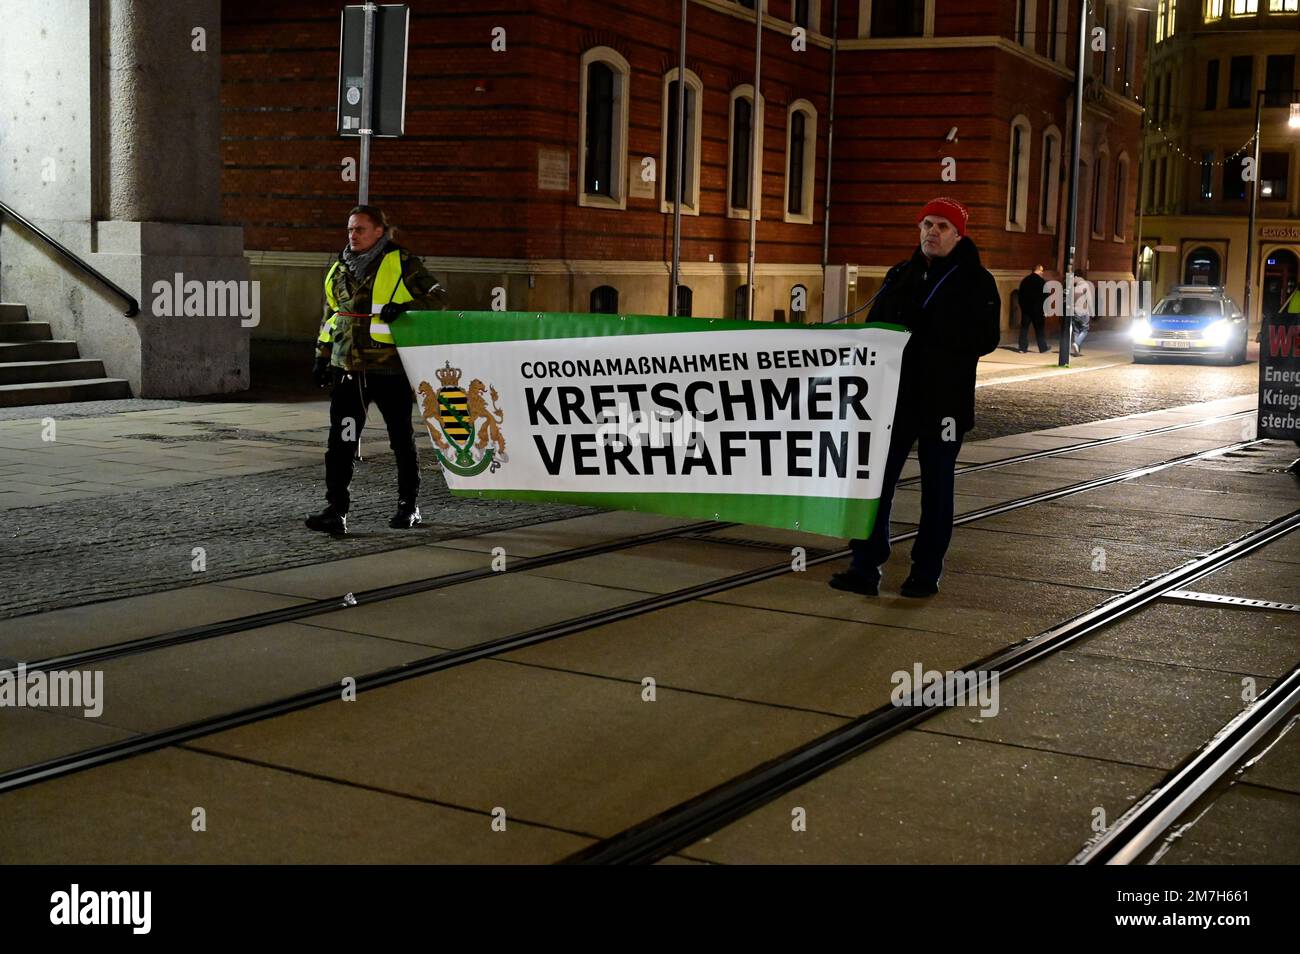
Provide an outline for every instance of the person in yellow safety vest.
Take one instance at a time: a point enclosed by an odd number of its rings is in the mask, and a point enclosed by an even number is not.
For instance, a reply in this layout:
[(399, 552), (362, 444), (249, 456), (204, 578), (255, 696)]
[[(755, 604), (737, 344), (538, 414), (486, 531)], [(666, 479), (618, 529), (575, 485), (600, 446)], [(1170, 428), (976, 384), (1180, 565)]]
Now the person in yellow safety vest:
[(326, 509), (305, 519), (308, 528), (338, 536), (346, 535), (353, 464), (369, 405), (373, 400), (385, 420), (398, 471), (398, 508), (389, 525), (396, 529), (410, 529), (422, 522), (416, 500), (420, 481), (412, 418), (414, 396), (398, 355), (390, 326), (408, 310), (435, 310), (445, 307), (442, 289), (417, 256), (396, 244), (383, 211), (363, 204), (351, 210), (348, 221), (348, 242), (325, 276), (324, 289), (326, 304), (318, 338), (313, 376), (318, 387), (331, 387), (330, 428), (326, 454)]

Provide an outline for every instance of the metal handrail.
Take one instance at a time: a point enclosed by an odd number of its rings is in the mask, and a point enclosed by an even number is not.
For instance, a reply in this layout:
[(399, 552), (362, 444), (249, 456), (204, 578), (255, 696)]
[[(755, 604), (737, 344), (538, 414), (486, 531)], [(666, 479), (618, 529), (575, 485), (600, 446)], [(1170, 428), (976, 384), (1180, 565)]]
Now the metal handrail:
[(0, 201), (0, 219), (6, 216), (21, 224), (59, 253), (74, 267), (86, 275), (94, 279), (120, 297), (127, 303), (126, 317), (133, 317), (139, 313), (139, 302), (123, 289), (87, 263), (80, 257), (26, 218), (4, 203)]

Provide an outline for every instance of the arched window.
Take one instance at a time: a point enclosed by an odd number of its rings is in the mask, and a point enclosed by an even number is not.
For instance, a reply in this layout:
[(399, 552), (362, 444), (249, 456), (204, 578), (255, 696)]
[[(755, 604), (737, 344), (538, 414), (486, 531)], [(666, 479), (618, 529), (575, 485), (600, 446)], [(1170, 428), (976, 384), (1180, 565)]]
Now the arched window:
[(1183, 284), (1195, 285), (1220, 286), (1221, 260), (1217, 251), (1207, 247), (1199, 247), (1189, 253), (1185, 262)]
[(787, 112), (787, 143), (785, 201), (785, 220), (789, 222), (813, 223), (813, 213), (817, 134), (817, 111), (809, 101), (800, 99), (790, 105)]
[(693, 290), (688, 286), (681, 284), (677, 285), (677, 303), (676, 312), (677, 316), (692, 316), (693, 312)]
[[(759, 95), (756, 118), (753, 106), (753, 87), (747, 84), (735, 87), (730, 96), (729, 118), (730, 142), (728, 166), (728, 217), (749, 218), (750, 180), (748, 174), (752, 168), (754, 194), (761, 198), (761, 158), (763, 154), (763, 119), (765, 100)], [(761, 200), (755, 212), (755, 219), (761, 218)], [(751, 151), (751, 122), (753, 122), (753, 136), (755, 141)]]
[(745, 284), (740, 284), (735, 291), (733, 301), (733, 318), (737, 320), (748, 320), (749, 316), (749, 295), (748, 297), (749, 286)]
[(1104, 147), (1098, 151), (1093, 171), (1091, 214), (1091, 233), (1093, 237), (1100, 238), (1104, 237), (1105, 219), (1107, 205), (1109, 152)]
[(617, 289), (612, 286), (603, 285), (593, 289), (590, 296), (590, 312), (597, 314), (617, 314), (619, 294)]
[(1050, 126), (1044, 131), (1042, 139), (1040, 175), (1040, 199), (1039, 232), (1056, 233), (1060, 199), (1061, 138), (1059, 130), (1054, 126)]
[(791, 288), (790, 305), (790, 322), (795, 323), (807, 323), (808, 290), (806, 286), (801, 283), (795, 285)]
[(609, 47), (597, 47), (583, 54), (581, 62), (580, 93), (579, 205), (621, 209), (626, 208), (626, 153), (630, 68), (625, 58)]
[(1028, 119), (1022, 114), (1016, 116), (1011, 123), (1009, 142), (1009, 157), (1007, 195), (1006, 230), (1024, 231), (1026, 226), (1029, 179), (1030, 139), (1031, 128)]
[[(700, 146), (702, 123), (701, 105), (703, 90), (702, 82), (694, 72), (687, 70), (684, 94), (684, 135), (682, 209), (684, 214), (699, 215)], [(678, 71), (675, 67), (663, 77), (661, 153), (659, 167), (662, 172), (659, 178), (661, 185), (660, 195), (661, 211), (668, 213), (673, 211), (676, 194)]]
[(1128, 194), (1130, 160), (1126, 153), (1121, 153), (1116, 162), (1116, 172), (1112, 227), (1114, 241), (1123, 241), (1125, 237), (1125, 231), (1128, 220), (1127, 214), (1129, 206)]

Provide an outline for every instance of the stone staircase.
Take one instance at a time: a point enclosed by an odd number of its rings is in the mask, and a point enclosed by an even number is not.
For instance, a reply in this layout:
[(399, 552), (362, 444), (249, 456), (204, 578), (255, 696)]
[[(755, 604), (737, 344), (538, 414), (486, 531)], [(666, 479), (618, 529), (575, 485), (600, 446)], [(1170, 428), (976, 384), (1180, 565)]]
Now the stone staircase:
[(122, 379), (107, 378), (101, 360), (81, 358), (76, 341), (54, 339), (49, 323), (30, 321), (25, 304), (0, 303), (0, 407), (7, 407), (128, 398), (130, 394), (128, 382)]

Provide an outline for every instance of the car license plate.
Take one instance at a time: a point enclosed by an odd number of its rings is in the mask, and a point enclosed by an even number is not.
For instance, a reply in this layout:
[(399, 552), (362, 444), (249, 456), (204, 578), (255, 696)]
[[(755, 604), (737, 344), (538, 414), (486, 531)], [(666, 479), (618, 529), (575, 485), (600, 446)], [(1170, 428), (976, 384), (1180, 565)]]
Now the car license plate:
[(1190, 349), (1191, 345), (1191, 342), (1187, 340), (1161, 340), (1161, 346), (1165, 348)]

